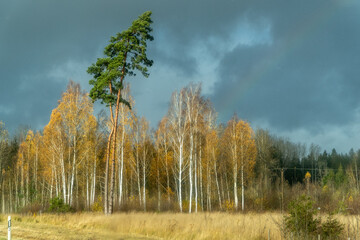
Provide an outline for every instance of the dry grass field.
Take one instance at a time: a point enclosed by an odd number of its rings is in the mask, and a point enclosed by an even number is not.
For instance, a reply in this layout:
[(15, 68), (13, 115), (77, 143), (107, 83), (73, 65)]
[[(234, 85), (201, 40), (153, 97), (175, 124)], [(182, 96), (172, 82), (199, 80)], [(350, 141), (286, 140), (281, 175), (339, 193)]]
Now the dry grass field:
[[(268, 239), (269, 229), (270, 229), (270, 239), (281, 239), (281, 234), (278, 226), (275, 222), (280, 222), (282, 218), (281, 214), (275, 213), (268, 213), (258, 214), (254, 213), (240, 214), (216, 213), (181, 214), (171, 213), (121, 213), (108, 216), (100, 214), (82, 213), (80, 214), (50, 215), (44, 214), (41, 216), (28, 216), (12, 215), (12, 239), (115, 239), (187, 239), (260, 239)], [(354, 239), (356, 232), (358, 220), (356, 216), (338, 216), (337, 218), (346, 225), (344, 238), (350, 237)], [(6, 216), (2, 216), (2, 220), (0, 226), (0, 239), (6, 239), (7, 233), (7, 227)]]

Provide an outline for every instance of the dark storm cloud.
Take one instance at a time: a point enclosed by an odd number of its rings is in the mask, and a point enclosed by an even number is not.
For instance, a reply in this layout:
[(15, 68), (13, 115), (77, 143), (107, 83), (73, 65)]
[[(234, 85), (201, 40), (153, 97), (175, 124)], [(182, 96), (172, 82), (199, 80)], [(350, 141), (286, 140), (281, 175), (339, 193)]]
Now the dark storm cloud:
[(360, 87), (359, 75), (360, 53), (359, 4), (354, 0), (259, 1), (255, 0), (229, 1), (202, 0), (196, 1), (129, 1), (108, 0), (103, 1), (0, 1), (0, 120), (5, 121), (9, 129), (14, 129), (20, 124), (28, 124), (39, 129), (46, 123), (69, 79), (80, 82), (85, 89), (89, 90), (88, 81), (90, 76), (86, 74), (86, 68), (100, 56), (110, 36), (128, 27), (135, 18), (143, 12), (149, 10), (153, 11), (155, 41), (149, 44), (149, 55), (155, 62), (148, 80), (139, 76), (131, 80), (137, 109), (149, 119), (153, 127), (166, 111), (168, 101), (172, 92), (192, 81), (202, 81), (205, 93), (210, 97), (219, 113), (220, 120), (226, 122), (235, 111), (242, 118), (255, 122), (260, 120), (280, 131), (323, 131), (317, 126), (328, 125), (338, 127), (355, 122), (359, 107), (358, 94)]
[[(219, 66), (219, 76), (222, 80), (217, 82), (215, 94), (212, 98), (218, 109), (228, 109), (223, 119), (228, 119), (235, 110), (241, 116), (250, 120), (265, 119), (273, 126), (281, 129), (310, 128), (319, 129), (319, 125), (326, 124), (340, 125), (350, 123), (356, 116), (354, 110), (360, 107), (356, 95), (360, 88), (358, 78), (360, 71), (358, 67), (360, 63), (359, 47), (360, 37), (360, 31), (357, 27), (360, 23), (358, 15), (359, 9), (350, 3), (341, 5), (339, 1), (318, 3), (322, 1), (301, 1), (302, 9), (297, 6), (284, 6), (286, 11), (274, 8), (267, 11), (259, 11), (259, 15), (268, 18), (272, 25), (272, 32), (273, 44), (265, 46), (241, 46), (226, 55)], [(221, 99), (230, 92), (230, 96), (237, 94), (233, 89), (246, 89), (245, 93), (240, 91), (243, 97), (235, 98), (238, 102), (225, 102)], [(255, 9), (252, 17), (257, 17)], [(273, 61), (273, 63), (264, 63), (264, 61)]]

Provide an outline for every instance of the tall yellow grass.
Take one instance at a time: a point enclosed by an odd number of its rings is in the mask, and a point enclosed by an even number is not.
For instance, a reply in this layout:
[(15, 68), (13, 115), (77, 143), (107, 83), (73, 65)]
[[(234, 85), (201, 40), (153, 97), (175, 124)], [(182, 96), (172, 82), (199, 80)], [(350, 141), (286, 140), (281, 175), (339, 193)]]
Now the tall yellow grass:
[[(87, 238), (81, 238), (81, 232), (94, 235), (94, 239), (103, 239), (104, 235), (108, 239), (150, 239), (243, 239), (247, 240), (256, 239), (267, 239), (270, 232), (270, 239), (281, 239), (281, 233), (278, 225), (283, 219), (281, 214), (277, 213), (249, 213), (245, 214), (213, 213), (184, 214), (176, 213), (118, 213), (108, 216), (102, 214), (82, 213), (76, 214), (52, 215), (45, 214), (38, 216), (13, 216), (14, 226), (18, 226), (20, 231), (23, 226), (25, 235), (28, 228), (35, 232), (37, 228), (42, 229), (56, 228), (57, 234), (64, 234), (57, 236), (57, 239), (67, 239), (67, 235), (71, 231), (80, 234), (78, 238), (74, 236), (70, 239), (89, 239)], [(356, 216), (336, 216), (336, 218), (345, 224), (344, 239), (348, 237), (359, 239), (360, 235), (358, 235), (360, 219)]]
[(100, 214), (82, 213), (80, 214), (50, 215), (46, 214), (39, 216), (16, 216), (13, 218), (15, 222), (41, 224), (60, 226), (64, 228), (92, 231), (99, 233), (110, 232), (125, 236), (139, 236), (154, 239), (268, 239), (269, 228), (271, 239), (280, 239), (280, 232), (274, 221), (281, 221), (281, 215), (276, 213), (256, 214), (252, 213), (244, 214), (214, 213), (181, 214), (179, 213), (119, 213), (108, 216)]

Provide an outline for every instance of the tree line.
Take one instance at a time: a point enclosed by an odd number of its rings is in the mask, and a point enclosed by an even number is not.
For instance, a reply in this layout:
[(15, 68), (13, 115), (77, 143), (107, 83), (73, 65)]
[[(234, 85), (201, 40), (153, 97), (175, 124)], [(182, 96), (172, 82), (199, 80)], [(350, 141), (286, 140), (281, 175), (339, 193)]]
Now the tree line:
[[(302, 193), (312, 195), (325, 209), (347, 211), (357, 208), (359, 193), (359, 178), (358, 167), (360, 152), (351, 151), (345, 154), (338, 154), (334, 148), (331, 153), (322, 152), (319, 146), (312, 144), (307, 148), (305, 144), (296, 144), (281, 137), (277, 137), (263, 129), (253, 130), (248, 122), (240, 119), (235, 115), (225, 124), (217, 124), (217, 114), (210, 101), (201, 95), (201, 84), (190, 84), (172, 94), (167, 114), (161, 120), (156, 129), (151, 129), (147, 120), (136, 113), (134, 101), (131, 95), (129, 83), (122, 89), (122, 97), (134, 106), (131, 110), (127, 105), (119, 105), (119, 126), (114, 134), (118, 137), (115, 148), (110, 151), (115, 151), (113, 205), (115, 210), (170, 211), (188, 212), (209, 211), (247, 211), (280, 210), (286, 208), (287, 203)], [(42, 131), (21, 128), (14, 137), (10, 137), (3, 123), (0, 124), (0, 200), (2, 213), (47, 209), (50, 199), (58, 197), (75, 209), (82, 210), (105, 211), (106, 168), (109, 132), (113, 131), (111, 119), (104, 112), (94, 115), (92, 102), (87, 93), (81, 90), (80, 85), (70, 81), (56, 108), (52, 111), (49, 122)]]

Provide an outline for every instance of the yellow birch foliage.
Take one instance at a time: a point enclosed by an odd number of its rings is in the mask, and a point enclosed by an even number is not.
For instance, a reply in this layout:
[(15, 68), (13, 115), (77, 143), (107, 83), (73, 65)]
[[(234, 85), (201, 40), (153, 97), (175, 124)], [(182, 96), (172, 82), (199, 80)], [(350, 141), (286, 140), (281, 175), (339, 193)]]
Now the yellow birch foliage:
[(231, 166), (237, 168), (233, 170), (238, 172), (243, 165), (244, 169), (244, 173), (246, 182), (249, 182), (252, 178), (254, 174), (254, 168), (256, 160), (257, 152), (253, 131), (249, 123), (242, 120), (238, 120), (237, 117), (233, 117), (228, 123), (224, 133), (223, 140), (222, 144), (227, 156)]

